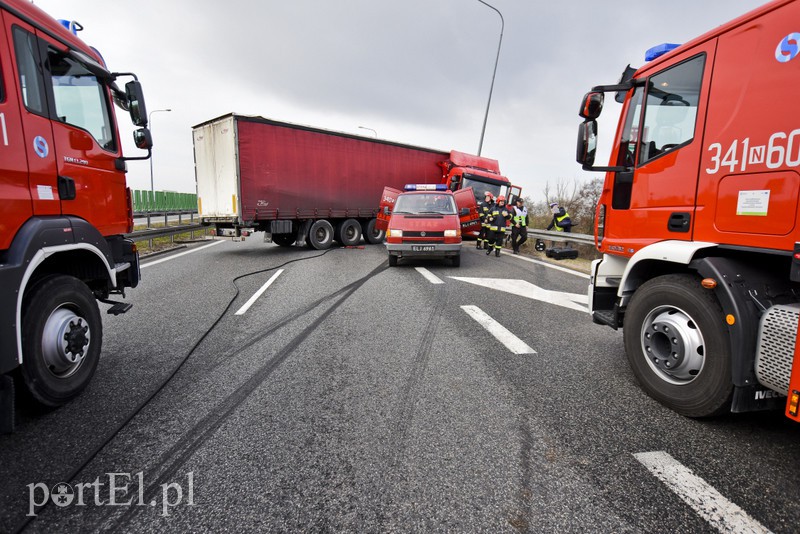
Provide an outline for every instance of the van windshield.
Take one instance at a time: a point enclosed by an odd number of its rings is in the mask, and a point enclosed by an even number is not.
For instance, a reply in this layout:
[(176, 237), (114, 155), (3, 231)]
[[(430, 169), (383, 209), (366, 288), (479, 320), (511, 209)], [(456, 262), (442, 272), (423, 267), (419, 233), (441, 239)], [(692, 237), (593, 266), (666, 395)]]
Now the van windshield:
[(452, 215), (456, 215), (456, 207), (453, 196), (439, 193), (417, 193), (413, 194), (400, 195), (397, 199), (393, 213), (400, 214), (429, 214)]

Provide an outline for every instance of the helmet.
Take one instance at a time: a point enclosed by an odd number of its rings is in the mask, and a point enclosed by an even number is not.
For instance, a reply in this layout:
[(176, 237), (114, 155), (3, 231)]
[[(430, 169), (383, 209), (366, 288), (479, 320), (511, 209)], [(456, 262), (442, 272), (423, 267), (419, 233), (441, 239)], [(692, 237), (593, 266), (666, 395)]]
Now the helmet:
[(484, 195), (484, 197), (488, 197), (492, 199), (494, 199), (494, 195), (489, 191), (486, 191)]
[(558, 203), (557, 202), (553, 202), (549, 204), (550, 208), (552, 208), (558, 206)]
[(502, 201), (503, 202), (505, 202), (505, 196), (501, 195), (497, 197), (497, 201), (498, 203)]
[(517, 197), (515, 201), (516, 202), (524, 202), (522, 197)]

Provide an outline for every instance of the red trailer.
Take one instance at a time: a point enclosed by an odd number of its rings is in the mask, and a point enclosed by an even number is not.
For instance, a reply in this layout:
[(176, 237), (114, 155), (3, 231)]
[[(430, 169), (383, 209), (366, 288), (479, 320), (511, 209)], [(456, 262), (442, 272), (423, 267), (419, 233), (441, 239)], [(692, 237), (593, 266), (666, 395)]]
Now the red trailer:
[[(264, 231), (266, 240), (285, 247), (301, 241), (316, 249), (327, 249), (335, 240), (344, 245), (356, 245), (363, 235), (369, 244), (383, 241), (384, 231), (375, 222), (384, 186), (401, 189), (405, 183), (446, 184), (453, 191), (471, 187), (481, 197), (487, 189), (495, 194), (520, 195), (519, 188), (512, 188), (507, 178), (501, 175), (497, 161), (452, 151), (446, 152), (255, 117), (229, 114), (194, 126), (193, 133), (199, 216), (204, 224), (214, 225), (217, 235), (241, 239), (256, 231)], [(469, 215), (462, 217), (462, 230), (466, 235), (479, 229), (478, 215), (473, 203)]]

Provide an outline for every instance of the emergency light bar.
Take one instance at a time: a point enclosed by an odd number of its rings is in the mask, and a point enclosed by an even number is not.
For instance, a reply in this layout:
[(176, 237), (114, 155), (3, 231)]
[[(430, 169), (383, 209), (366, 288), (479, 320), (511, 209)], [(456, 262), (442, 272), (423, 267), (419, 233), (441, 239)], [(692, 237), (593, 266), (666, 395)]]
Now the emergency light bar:
[(403, 187), (405, 191), (448, 191), (446, 184), (407, 184)]
[(76, 21), (71, 21), (63, 19), (58, 19), (58, 22), (69, 31), (73, 34), (77, 36), (77, 32), (83, 30), (83, 26)]
[(648, 49), (645, 53), (645, 61), (651, 61), (675, 49), (680, 46), (680, 44), (668, 43), (663, 43)]

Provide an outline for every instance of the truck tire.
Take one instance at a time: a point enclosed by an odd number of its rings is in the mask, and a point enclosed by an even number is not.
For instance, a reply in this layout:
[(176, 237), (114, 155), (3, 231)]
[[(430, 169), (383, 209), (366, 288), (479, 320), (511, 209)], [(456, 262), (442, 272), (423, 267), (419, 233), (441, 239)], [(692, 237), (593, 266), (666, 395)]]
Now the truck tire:
[(330, 222), (324, 219), (321, 219), (316, 221), (312, 224), (306, 237), (306, 242), (309, 247), (319, 250), (324, 250), (330, 248), (333, 240), (334, 230)]
[(277, 245), (281, 247), (291, 247), (295, 243), (296, 239), (295, 234), (274, 234), (272, 237), (273, 242)]
[(451, 262), (453, 267), (460, 267), (461, 259), (461, 257), (459, 253), (458, 255), (454, 256), (451, 257)]
[(102, 323), (96, 300), (86, 284), (72, 276), (56, 275), (42, 280), (31, 289), (25, 299), (22, 316), (22, 340), (23, 360), (21, 372), (25, 384), (34, 399), (44, 406), (55, 407), (65, 404), (83, 391), (89, 383), (97, 367), (101, 351), (102, 339)]
[(342, 246), (354, 246), (360, 244), (362, 233), (361, 227), (357, 220), (353, 219), (348, 219), (338, 223), (336, 230), (336, 239)]
[(687, 417), (709, 417), (729, 411), (733, 387), (731, 375), (730, 344), (723, 313), (719, 303), (712, 291), (702, 288), (699, 279), (694, 275), (674, 274), (657, 277), (647, 282), (636, 290), (625, 312), (624, 339), (626, 354), (633, 372), (641, 387), (652, 397), (673, 410)]
[(382, 243), (385, 237), (385, 231), (381, 230), (377, 230), (375, 227), (377, 219), (373, 218), (366, 223), (362, 229), (362, 232), (367, 243), (374, 244), (378, 244)]

